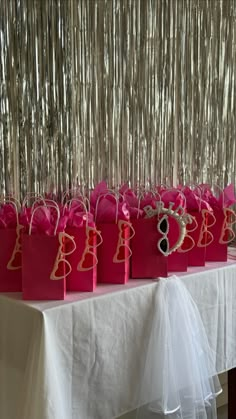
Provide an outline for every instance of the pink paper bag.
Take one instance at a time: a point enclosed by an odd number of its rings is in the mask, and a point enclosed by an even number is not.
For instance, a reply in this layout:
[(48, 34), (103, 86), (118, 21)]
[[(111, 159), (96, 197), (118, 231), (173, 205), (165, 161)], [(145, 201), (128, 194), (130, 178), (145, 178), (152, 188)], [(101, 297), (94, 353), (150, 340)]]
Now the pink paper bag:
[[(185, 272), (187, 271), (188, 263), (188, 252), (179, 252), (178, 249), (172, 253), (167, 257), (168, 261), (168, 272)], [(169, 218), (168, 220), (169, 224), (169, 231), (168, 236), (170, 249), (178, 240), (180, 235), (180, 231), (178, 223), (176, 222), (174, 218), (170, 217)]]
[(204, 237), (200, 237), (201, 235), (201, 231), (203, 231), (204, 225), (203, 225), (205, 221), (207, 226), (207, 220), (206, 218), (206, 222), (203, 217), (201, 211), (189, 211), (190, 215), (192, 215), (196, 220), (197, 224), (197, 228), (193, 231), (188, 233), (190, 237), (191, 236), (195, 243), (194, 247), (188, 253), (188, 265), (191, 266), (205, 266), (206, 252), (206, 241), (204, 241)]
[(148, 278), (167, 277), (167, 258), (159, 250), (157, 246), (158, 241), (162, 238), (161, 234), (157, 229), (157, 216), (152, 218), (144, 218), (136, 219), (132, 220), (132, 224), (136, 235), (132, 238), (132, 242), (131, 246), (132, 250), (131, 265), (131, 278)]
[[(214, 208), (214, 215), (216, 219), (216, 221), (214, 225), (210, 228), (210, 231), (213, 237), (212, 241), (206, 249), (206, 261), (223, 261), (221, 262), (227, 261), (228, 238), (223, 236), (228, 233), (228, 229), (227, 227), (224, 234), (224, 229), (225, 217), (224, 210), (221, 208), (216, 208), (218, 207)], [(225, 243), (221, 243), (221, 240), (222, 236), (225, 240)]]
[(188, 253), (181, 253), (177, 250), (172, 253), (172, 254), (168, 256), (168, 272), (186, 272), (188, 267)]
[(129, 280), (130, 262), (129, 260), (131, 253), (129, 245), (129, 239), (131, 236), (131, 230), (130, 225), (127, 221), (119, 220), (118, 223), (101, 223), (97, 224), (97, 228), (100, 232), (103, 240), (102, 244), (97, 248), (98, 262), (97, 270), (98, 276), (98, 283), (105, 283), (124, 284)]
[(0, 229), (0, 241), (1, 245), (0, 258), (0, 292), (21, 292), (22, 288), (21, 253), (20, 235), (20, 231), (19, 227), (17, 228), (8, 228)]
[[(97, 247), (99, 243), (97, 245), (97, 235), (98, 233), (95, 227), (87, 226), (84, 225), (80, 227), (67, 227), (66, 231), (69, 235), (73, 237), (76, 244), (76, 249), (74, 252), (67, 256), (67, 259), (70, 264), (72, 269), (70, 273), (67, 278), (67, 287), (66, 287), (68, 291), (76, 291), (91, 292), (95, 290), (97, 282)], [(68, 252), (71, 245), (72, 244), (68, 243), (69, 247)]]
[[(42, 233), (43, 234), (22, 235), (22, 280), (23, 300), (62, 300), (65, 298), (66, 290), (65, 277), (66, 273), (65, 263), (63, 257), (63, 243), (59, 241), (59, 235), (53, 236), (48, 236)], [(51, 279), (52, 277), (60, 278), (62, 279)]]

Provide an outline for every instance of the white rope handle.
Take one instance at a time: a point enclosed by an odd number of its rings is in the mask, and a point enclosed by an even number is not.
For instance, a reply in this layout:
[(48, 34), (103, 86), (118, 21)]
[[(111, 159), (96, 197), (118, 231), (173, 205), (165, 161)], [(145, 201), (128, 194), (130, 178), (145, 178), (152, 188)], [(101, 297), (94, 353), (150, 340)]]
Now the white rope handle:
[(47, 198), (45, 198), (44, 201), (45, 204), (43, 205), (45, 205), (49, 204), (50, 206), (50, 204), (54, 206), (54, 207), (58, 207), (59, 208), (58, 204), (55, 200)]
[(90, 212), (91, 208), (90, 207), (90, 203), (89, 199), (85, 196), (84, 195), (83, 201), (85, 201), (87, 205), (88, 212)]
[[(64, 205), (64, 202), (67, 197), (68, 196), (70, 195), (68, 194), (73, 194), (77, 195), (72, 198), (77, 198), (81, 196), (83, 199), (83, 195), (80, 190), (80, 187), (71, 188), (64, 191), (62, 195), (61, 202), (62, 205)], [(71, 199), (70, 197), (69, 201)]]
[(218, 189), (222, 194), (222, 205), (223, 209), (224, 207), (225, 195), (224, 197), (225, 194), (223, 188), (222, 188), (218, 185), (217, 184), (213, 184), (212, 186)]
[(202, 198), (203, 192), (202, 188), (198, 185), (194, 183), (189, 183), (185, 186), (190, 188), (193, 193), (195, 192), (191, 189), (193, 187), (198, 190), (200, 191), (200, 195), (201, 196), (197, 195), (200, 200), (200, 202), (197, 201), (198, 209), (200, 213), (202, 209), (202, 202), (204, 202), (204, 200)]
[(5, 195), (4, 195), (0, 198), (4, 200), (5, 199), (6, 199), (12, 202), (16, 202), (15, 203), (17, 206), (19, 211), (21, 208), (21, 203), (18, 199), (13, 196), (9, 194)]
[(164, 183), (159, 183), (161, 184), (157, 186), (164, 187), (166, 189), (167, 189), (171, 188), (170, 184)]
[[(138, 199), (138, 208), (137, 219), (139, 219), (139, 215), (140, 211), (141, 201), (144, 197), (146, 192), (144, 191), (140, 193)], [(155, 199), (158, 195), (159, 201), (161, 201), (161, 195), (156, 191), (157, 192), (147, 191), (152, 194)]]
[[(38, 198), (40, 199), (36, 199), (33, 203), (31, 208), (32, 210), (33, 211), (37, 204), (41, 205), (46, 206), (47, 204), (48, 203), (54, 206), (54, 207), (58, 207), (58, 203), (57, 205), (56, 201), (50, 199), (46, 199), (42, 198), (44, 199)], [(42, 205), (41, 203), (42, 201)]]
[(78, 198), (72, 198), (66, 202), (63, 207), (63, 215), (64, 215), (67, 208), (68, 207), (70, 211), (71, 207), (71, 206), (73, 202), (77, 202), (79, 207), (79, 205), (81, 205), (86, 213), (87, 214), (88, 214), (88, 210), (83, 200)]
[[(13, 208), (15, 209), (16, 219), (17, 226), (19, 226), (19, 217), (18, 210), (16, 202), (11, 200), (13, 198), (10, 198), (10, 199), (5, 197), (0, 199), (0, 203), (3, 203), (12, 204)], [(18, 202), (20, 201), (15, 200)]]
[[(222, 202), (223, 205), (222, 205), (224, 208), (224, 192), (223, 187), (222, 189), (219, 185), (215, 184), (212, 184), (212, 187), (216, 187), (222, 194), (222, 199), (223, 197)], [(207, 190), (208, 188), (207, 186), (203, 186), (203, 191)], [(214, 195), (214, 190), (211, 189), (211, 191)]]
[(31, 192), (33, 193), (28, 192), (30, 193), (27, 193), (23, 200), (22, 204), (22, 208), (25, 208), (27, 204), (27, 202), (28, 202), (33, 199), (34, 201), (38, 202), (42, 201), (45, 205), (45, 201), (44, 198), (41, 194), (35, 193)]

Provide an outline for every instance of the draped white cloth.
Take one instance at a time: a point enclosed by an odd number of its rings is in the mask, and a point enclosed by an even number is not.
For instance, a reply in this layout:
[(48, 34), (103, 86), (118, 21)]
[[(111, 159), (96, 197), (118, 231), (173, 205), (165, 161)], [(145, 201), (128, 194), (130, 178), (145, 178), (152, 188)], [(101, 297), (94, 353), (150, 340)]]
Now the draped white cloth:
[[(218, 379), (214, 362), (214, 354), (209, 345), (206, 333), (197, 307), (182, 281), (177, 276), (166, 279), (160, 279), (156, 293), (148, 347), (147, 347), (143, 378), (141, 384), (139, 403), (143, 407), (139, 409), (136, 415), (137, 419), (151, 419), (160, 414), (176, 419), (217, 419), (215, 399), (222, 390)], [(148, 399), (153, 401), (145, 406)]]
[[(111, 419), (138, 407), (140, 401), (147, 403), (160, 399), (164, 400), (162, 393), (148, 394), (146, 400), (142, 388), (147, 350), (150, 341), (154, 316), (160, 282), (139, 281), (130, 281), (126, 286), (99, 286), (94, 294), (69, 294), (65, 302), (22, 302), (19, 295), (0, 295), (0, 418), (5, 419)], [(181, 281), (185, 284), (199, 310), (208, 338), (213, 357), (214, 367), (218, 373), (236, 366), (236, 263), (221, 264), (209, 264), (204, 270), (192, 269), (188, 274), (181, 277)], [(180, 342), (185, 333), (169, 325), (175, 336), (175, 340)], [(176, 408), (178, 402), (165, 400), (167, 409)], [(185, 385), (186, 374), (184, 369), (178, 379)], [(163, 359), (164, 354), (157, 350), (154, 359)], [(176, 371), (182, 370), (182, 364), (176, 366)], [(172, 321), (176, 321), (173, 306)], [(210, 388), (206, 387), (203, 394), (207, 394)], [(201, 348), (197, 350), (201, 357)], [(164, 379), (164, 371), (160, 371)], [(157, 419), (157, 414), (151, 418)]]

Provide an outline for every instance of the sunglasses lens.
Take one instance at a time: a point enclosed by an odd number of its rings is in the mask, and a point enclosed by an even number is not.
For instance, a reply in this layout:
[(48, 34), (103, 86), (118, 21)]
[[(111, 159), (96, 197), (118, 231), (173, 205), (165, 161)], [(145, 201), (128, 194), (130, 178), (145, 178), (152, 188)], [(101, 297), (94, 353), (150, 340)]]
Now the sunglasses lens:
[(188, 232), (192, 232), (196, 230), (198, 226), (198, 224), (195, 218), (193, 216), (192, 218), (192, 222), (187, 224), (186, 227), (186, 228)]
[(207, 244), (211, 243), (212, 239), (212, 236), (210, 232), (209, 231), (205, 231), (203, 234), (201, 244), (204, 245), (209, 245)]
[(162, 252), (163, 253), (167, 253), (168, 249), (168, 244), (167, 239), (163, 238), (160, 242), (159, 245)]
[(87, 252), (85, 256), (82, 264), (82, 268), (84, 269), (88, 269), (93, 267), (97, 264), (96, 255), (91, 252)]
[(222, 241), (226, 243), (231, 241), (233, 240), (235, 236), (234, 232), (230, 229), (226, 228), (224, 231), (224, 235), (222, 239)]
[(126, 252), (125, 253), (125, 248), (122, 244), (119, 248), (119, 253), (118, 251), (117, 259), (121, 261), (122, 260), (124, 260), (126, 256), (125, 254)]
[(71, 253), (74, 249), (75, 248), (74, 244), (72, 240), (65, 236), (63, 239), (64, 245), (65, 246), (63, 246), (66, 253)]
[(206, 218), (207, 222), (207, 226), (210, 227), (212, 227), (215, 223), (216, 221), (214, 216), (212, 215), (214, 214), (208, 213)]
[(22, 267), (21, 266), (21, 252), (17, 251), (14, 256), (14, 258), (11, 263), (11, 267), (14, 268)]
[(65, 265), (63, 260), (61, 260), (58, 262), (58, 266), (57, 269), (55, 273), (55, 278), (59, 278), (64, 276), (65, 274), (66, 268), (65, 270)]
[(131, 255), (131, 250), (128, 246), (122, 245), (121, 246), (120, 244), (119, 249), (117, 256), (117, 260), (122, 261), (128, 259)]
[(128, 240), (131, 236), (132, 232), (129, 224), (125, 223), (120, 226), (121, 236), (121, 238), (124, 240)]
[(127, 224), (123, 224), (120, 226), (121, 234), (122, 239), (127, 239), (127, 233), (126, 233), (128, 230), (128, 226)]
[(168, 229), (168, 222), (166, 218), (164, 217), (163, 217), (159, 224), (159, 230), (164, 234), (166, 234)]
[(233, 224), (235, 221), (235, 215), (233, 211), (226, 211), (226, 222), (229, 224)]
[(97, 235), (96, 230), (92, 229), (90, 229), (88, 233), (88, 242), (89, 246), (94, 247), (96, 244), (96, 239)]
[(186, 251), (191, 250), (194, 244), (193, 240), (190, 236), (186, 236), (184, 239), (184, 241), (181, 247), (182, 250)]

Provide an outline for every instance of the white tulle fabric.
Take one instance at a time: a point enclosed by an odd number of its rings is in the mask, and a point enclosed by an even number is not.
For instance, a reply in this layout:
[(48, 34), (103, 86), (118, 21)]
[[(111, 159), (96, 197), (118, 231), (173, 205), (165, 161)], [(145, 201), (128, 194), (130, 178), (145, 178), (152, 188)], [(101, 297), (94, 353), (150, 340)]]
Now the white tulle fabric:
[(137, 411), (136, 419), (157, 419), (161, 418), (176, 419), (217, 419), (215, 398), (222, 390), (216, 372), (211, 350), (209, 346), (207, 336), (197, 307), (182, 281), (176, 275), (166, 279), (160, 279), (156, 291), (153, 315), (153, 320), (150, 332), (150, 339), (147, 349), (143, 376), (138, 403), (140, 407)]

